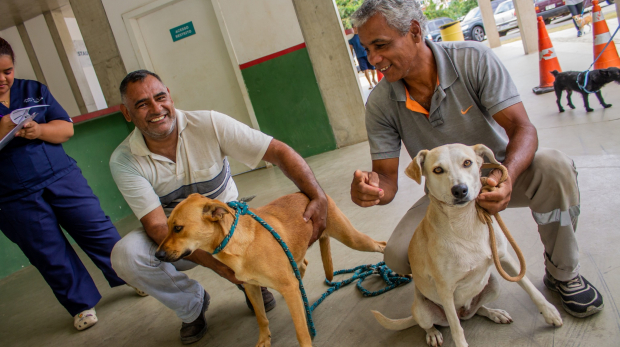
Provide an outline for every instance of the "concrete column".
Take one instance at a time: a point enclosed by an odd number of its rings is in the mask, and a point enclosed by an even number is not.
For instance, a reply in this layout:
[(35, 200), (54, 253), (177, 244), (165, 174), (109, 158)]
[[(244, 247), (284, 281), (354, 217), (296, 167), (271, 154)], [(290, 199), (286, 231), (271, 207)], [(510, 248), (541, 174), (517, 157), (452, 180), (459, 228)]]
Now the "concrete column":
[(70, 0), (70, 3), (92, 63), (103, 93), (108, 106), (113, 106), (121, 103), (120, 95), (118, 90), (120, 83), (127, 73), (115, 40), (105, 11), (101, 0)]
[(531, 0), (513, 0), (517, 16), (518, 26), (519, 27), (525, 54), (538, 53), (538, 43), (537, 20), (534, 5)]
[(63, 15), (61, 9), (56, 9), (43, 14), (62, 65), (80, 113), (85, 114), (92, 110), (88, 109), (87, 104), (94, 104), (94, 100), (91, 93), (86, 79), (78, 59), (77, 54)]
[(367, 140), (367, 135), (365, 127), (365, 108), (359, 83), (357, 73), (354, 68), (348, 45), (344, 33), (340, 17), (334, 0), (292, 0), (319, 86), (334, 133), (338, 147), (350, 145)]
[(620, 19), (620, 5), (617, 1), (615, 4), (616, 9), (617, 17), (618, 18)]
[(43, 73), (31, 41), (24, 24), (22, 22), (16, 26), (27, 54), (33, 69), (37, 80), (41, 83), (47, 85), (45, 77)]
[(490, 0), (478, 0), (478, 2), (481, 13), (487, 39), (490, 47), (493, 48), (501, 46), (501, 42), (498, 33), (493, 11)]

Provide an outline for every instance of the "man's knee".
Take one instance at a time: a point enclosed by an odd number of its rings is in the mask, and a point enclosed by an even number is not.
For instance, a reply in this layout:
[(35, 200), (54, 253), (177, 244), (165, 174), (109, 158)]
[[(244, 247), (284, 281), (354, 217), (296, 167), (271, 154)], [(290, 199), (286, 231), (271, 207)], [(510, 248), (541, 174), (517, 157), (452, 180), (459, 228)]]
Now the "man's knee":
[(536, 154), (533, 165), (540, 178), (540, 182), (555, 191), (561, 191), (565, 194), (572, 195), (577, 191), (577, 172), (574, 166), (572, 159), (562, 152), (554, 149), (541, 149)]
[(537, 151), (533, 162), (537, 171), (540, 171), (551, 177), (573, 177), (576, 171), (572, 159), (562, 152), (555, 149), (544, 148)]
[(153, 267), (153, 261), (150, 250), (155, 245), (143, 231), (132, 231), (119, 241), (115, 245), (111, 253), (111, 265), (119, 277), (127, 282), (131, 283), (131, 279), (139, 273), (141, 268), (149, 267)]
[(388, 243), (384, 251), (384, 260), (387, 266), (393, 271), (399, 274), (411, 274), (411, 269), (408, 258), (408, 247), (404, 248), (403, 249), (402, 245), (396, 242)]

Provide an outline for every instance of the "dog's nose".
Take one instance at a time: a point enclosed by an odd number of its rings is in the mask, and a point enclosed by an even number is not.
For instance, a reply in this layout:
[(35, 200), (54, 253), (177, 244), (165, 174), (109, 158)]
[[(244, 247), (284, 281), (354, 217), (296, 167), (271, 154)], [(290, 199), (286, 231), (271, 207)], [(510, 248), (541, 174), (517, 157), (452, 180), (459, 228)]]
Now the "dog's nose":
[(166, 256), (166, 252), (162, 250), (160, 250), (156, 252), (155, 255), (156, 258), (162, 261), (164, 260)]
[(457, 199), (462, 199), (466, 196), (468, 192), (468, 188), (466, 184), (457, 184), (459, 185), (454, 185), (451, 189), (453, 196)]

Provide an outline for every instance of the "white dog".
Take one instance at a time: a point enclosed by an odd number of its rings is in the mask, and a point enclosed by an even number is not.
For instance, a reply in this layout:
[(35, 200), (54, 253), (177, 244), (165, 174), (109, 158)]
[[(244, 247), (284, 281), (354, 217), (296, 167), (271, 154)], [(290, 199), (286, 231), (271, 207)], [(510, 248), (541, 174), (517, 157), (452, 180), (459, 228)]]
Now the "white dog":
[[(372, 311), (376, 318), (386, 329), (401, 330), (417, 324), (427, 331), (427, 343), (431, 346), (441, 346), (444, 338), (434, 325), (449, 326), (456, 345), (460, 347), (468, 346), (459, 319), (468, 319), (476, 314), (487, 317), (497, 323), (503, 324), (513, 322), (508, 313), (502, 310), (489, 308), (484, 305), (496, 299), (499, 294), (499, 282), (491, 273), (493, 264), (488, 227), (477, 216), (475, 201), (482, 187), (480, 173), (484, 155), (498, 165), (491, 150), (483, 145), (468, 146), (457, 144), (451, 144), (429, 150), (421, 150), (406, 170), (406, 174), (420, 184), (422, 176), (426, 177), (426, 184), (430, 201), (425, 217), (417, 228), (411, 241), (408, 252), (415, 288), (411, 317), (395, 320), (387, 318), (377, 311)], [(558, 312), (531, 283), (527, 277), (523, 277), (518, 283), (528, 294), (549, 325), (562, 326), (562, 320)], [(518, 266), (507, 250), (507, 241), (500, 228), (494, 227), (501, 266), (512, 276), (517, 274)]]

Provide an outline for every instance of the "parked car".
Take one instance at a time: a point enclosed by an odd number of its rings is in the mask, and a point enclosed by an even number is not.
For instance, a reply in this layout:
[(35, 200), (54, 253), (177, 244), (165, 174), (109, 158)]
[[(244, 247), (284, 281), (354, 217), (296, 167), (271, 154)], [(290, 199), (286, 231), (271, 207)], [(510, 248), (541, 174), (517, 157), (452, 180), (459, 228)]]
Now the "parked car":
[[(542, 17), (545, 23), (549, 24), (553, 19), (571, 14), (568, 8), (565, 4), (564, 0), (534, 0), (535, 10), (538, 16)], [(592, 0), (584, 0), (584, 9), (590, 8), (592, 5)], [(607, 0), (607, 4), (613, 4), (615, 0)]]
[(503, 1), (495, 10), (494, 15), (495, 21), (499, 35), (501, 36), (505, 36), (509, 30), (516, 28), (518, 25), (516, 14), (516, 10), (514, 9), (514, 5), (512, 0)]
[[(480, 10), (478, 6), (469, 11), (466, 15), (461, 23), (461, 28), (463, 32), (465, 40), (483, 41), (485, 37), (485, 31)], [(498, 6), (503, 2), (501, 1), (491, 1), (491, 5), (494, 12)]]
[(455, 21), (451, 18), (445, 17), (440, 17), (428, 21), (427, 26), (427, 31), (428, 33), (427, 38), (435, 42), (439, 42), (443, 40), (441, 36), (439, 27), (445, 24), (450, 23)]

